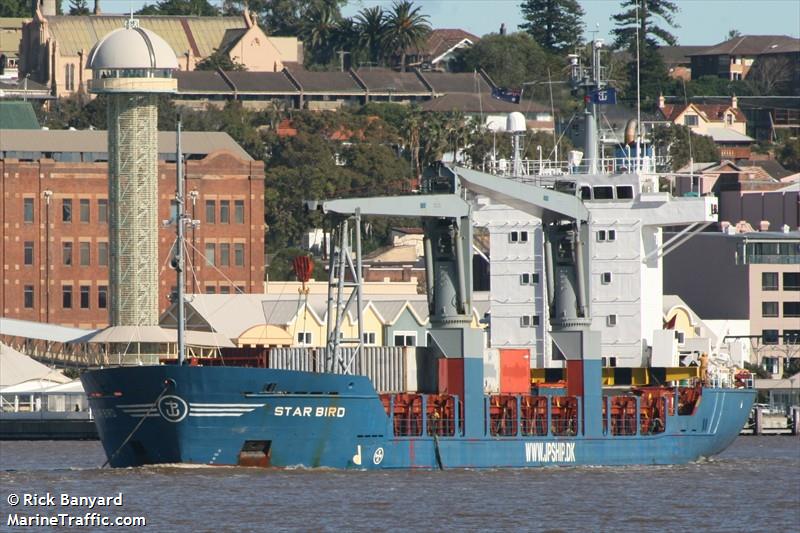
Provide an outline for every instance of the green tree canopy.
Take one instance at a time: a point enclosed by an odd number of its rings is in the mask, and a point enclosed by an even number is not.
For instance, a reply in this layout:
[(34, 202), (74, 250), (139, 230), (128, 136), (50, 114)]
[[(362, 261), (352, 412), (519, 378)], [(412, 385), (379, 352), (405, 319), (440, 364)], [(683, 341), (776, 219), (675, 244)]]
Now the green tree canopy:
[(522, 87), (523, 83), (542, 78), (546, 79), (548, 62), (551, 60), (545, 52), (528, 33), (520, 32), (508, 35), (492, 34), (485, 36), (471, 47), (460, 51), (457, 69), (467, 72), (484, 69), (499, 86), (518, 89)]
[(525, 22), (518, 27), (529, 33), (538, 44), (546, 50), (552, 53), (561, 53), (572, 50), (580, 44), (584, 25), (581, 18), (585, 13), (576, 0), (527, 0), (520, 5)]
[(626, 10), (612, 17), (618, 26), (611, 31), (615, 36), (615, 47), (620, 48), (635, 49), (637, 22), (640, 42), (640, 48), (644, 46), (643, 41), (653, 48), (661, 42), (670, 45), (675, 45), (677, 41), (676, 37), (662, 26), (657, 25), (657, 17), (661, 19), (667, 26), (675, 28), (674, 15), (678, 10), (677, 4), (668, 0), (622, 0), (621, 7)]
[(19, 18), (31, 16), (31, 11), (30, 2), (26, 0), (0, 0), (0, 17), (12, 17)]
[(220, 13), (219, 9), (213, 5), (207, 0), (162, 0), (155, 4), (145, 5), (136, 13), (143, 15), (173, 15), (196, 16), (218, 16)]
[(223, 13), (227, 15), (241, 14), (245, 6), (256, 15), (263, 30), (269, 35), (282, 36), (300, 36), (310, 11), (326, 6), (330, 7), (336, 14), (337, 19), (341, 17), (340, 9), (348, 0), (223, 0), (222, 5)]
[(383, 43), (382, 36), (385, 30), (385, 14), (383, 10), (379, 5), (361, 10), (355, 17), (358, 34), (358, 46), (365, 52), (369, 62), (375, 64), (379, 64), (385, 58), (386, 52)]
[(686, 165), (692, 159), (696, 162), (715, 162), (720, 160), (719, 150), (711, 137), (695, 134), (689, 127), (678, 125), (656, 127), (651, 136), (653, 143), (658, 150), (667, 150), (670, 160), (671, 169), (675, 171)]
[(215, 50), (212, 54), (203, 60), (197, 63), (194, 70), (212, 70), (235, 71), (242, 71), (246, 70), (245, 65), (234, 61), (226, 54), (219, 51), (220, 50)]
[(89, 15), (90, 11), (87, 4), (87, 0), (70, 0), (69, 3), (70, 4), (69, 15), (76, 16), (85, 15)]

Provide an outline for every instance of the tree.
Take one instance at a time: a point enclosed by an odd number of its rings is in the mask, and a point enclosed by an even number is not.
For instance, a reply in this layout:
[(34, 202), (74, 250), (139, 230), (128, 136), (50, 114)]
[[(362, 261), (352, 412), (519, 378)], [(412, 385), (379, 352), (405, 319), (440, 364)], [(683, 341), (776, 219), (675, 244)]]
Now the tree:
[[(216, 16), (220, 15), (220, 11), (207, 0), (163, 0), (154, 4), (144, 6), (136, 13), (143, 15), (173, 15), (196, 16)], [(77, 0), (81, 2), (86, 0)]]
[(483, 68), (496, 84), (502, 87), (518, 89), (522, 87), (522, 83), (547, 77), (547, 67), (550, 60), (544, 51), (528, 33), (519, 32), (509, 35), (492, 34), (485, 36), (471, 47), (460, 50), (456, 65), (456, 69), (469, 73)]
[(382, 36), (385, 30), (385, 14), (380, 6), (369, 7), (362, 10), (356, 15), (355, 20), (358, 32), (358, 43), (361, 48), (368, 52), (368, 59), (371, 63), (376, 64), (380, 63), (385, 54), (383, 46)]
[(267, 34), (278, 36), (296, 36), (300, 35), (311, 10), (327, 6), (336, 12), (336, 19), (340, 18), (340, 7), (346, 4), (346, 0), (223, 0), (222, 6), (223, 14), (228, 15), (242, 14), (244, 6), (259, 19), (259, 23)]
[(90, 13), (86, 0), (70, 0), (69, 5), (70, 3), (69, 15), (76, 16), (85, 15), (89, 15)]
[(675, 45), (677, 41), (676, 37), (663, 27), (657, 26), (654, 20), (656, 16), (660, 17), (667, 25), (674, 28), (679, 27), (675, 24), (673, 16), (678, 10), (677, 4), (668, 0), (622, 0), (622, 7), (628, 9), (612, 17), (616, 22), (617, 27), (611, 31), (615, 36), (615, 47), (620, 48), (626, 48), (630, 50), (635, 50), (637, 23), (640, 42), (640, 47), (644, 47), (644, 42), (651, 47), (657, 47), (660, 41), (668, 45)]
[(785, 142), (777, 149), (777, 160), (787, 169), (796, 172), (800, 172), (800, 139), (795, 139), (787, 138)]
[(576, 0), (527, 0), (521, 4), (522, 15), (526, 22), (518, 27), (529, 33), (540, 46), (550, 52), (559, 54), (573, 49), (580, 44), (584, 25), (582, 19), (584, 12)]
[(10, 17), (17, 18), (30, 17), (31, 13), (30, 2), (26, 0), (0, 0), (0, 17)]
[(712, 138), (693, 133), (689, 127), (678, 125), (656, 127), (650, 137), (656, 148), (661, 150), (666, 149), (670, 158), (672, 171), (676, 171), (686, 165), (692, 159), (696, 162), (715, 162), (720, 160), (719, 151)]
[(421, 45), (430, 32), (430, 28), (427, 15), (420, 13), (420, 7), (414, 7), (413, 2), (406, 0), (396, 0), (385, 19), (385, 28), (383, 34), (383, 41), (387, 51), (392, 54), (399, 55), (399, 65), (402, 71), (405, 71), (405, 64), (406, 52), (409, 48)]
[(328, 4), (320, 4), (309, 9), (305, 21), (301, 27), (300, 35), (310, 53), (307, 59), (312, 63), (326, 65), (330, 63), (333, 57), (335, 45), (334, 39), (341, 17), (338, 7)]
[(729, 30), (726, 36), (726, 40), (729, 40), (734, 38), (741, 37), (742, 35), (740, 31), (736, 29), (733, 29)]
[(220, 50), (215, 50), (212, 54), (201, 61), (195, 66), (195, 70), (212, 70), (235, 71), (242, 71), (246, 70), (245, 65), (234, 61), (226, 54), (219, 51)]

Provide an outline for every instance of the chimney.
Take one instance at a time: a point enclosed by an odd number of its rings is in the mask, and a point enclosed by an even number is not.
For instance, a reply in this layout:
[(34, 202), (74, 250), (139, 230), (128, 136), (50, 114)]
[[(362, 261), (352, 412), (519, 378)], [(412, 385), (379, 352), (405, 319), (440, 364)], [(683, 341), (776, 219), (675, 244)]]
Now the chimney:
[(659, 94), (658, 105), (659, 109), (664, 109), (665, 105), (665, 99), (662, 93)]
[(765, 231), (769, 231), (770, 222), (766, 220), (762, 220), (761, 222), (760, 220), (760, 231), (767, 232)]
[(737, 109), (738, 107), (738, 99), (734, 93), (731, 98), (731, 106), (733, 109)]
[(94, 3), (93, 14), (96, 15), (101, 15), (100, 0), (95, 0)]

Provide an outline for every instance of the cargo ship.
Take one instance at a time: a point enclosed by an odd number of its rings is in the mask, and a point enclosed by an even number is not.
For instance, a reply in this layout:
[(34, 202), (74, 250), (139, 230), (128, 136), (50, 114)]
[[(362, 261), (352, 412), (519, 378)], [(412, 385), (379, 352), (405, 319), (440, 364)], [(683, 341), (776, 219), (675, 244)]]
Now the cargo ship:
[[(564, 465), (680, 464), (721, 453), (737, 436), (748, 417), (755, 395), (744, 376), (723, 386), (702, 373), (683, 383), (663, 379), (657, 384), (604, 390), (600, 332), (592, 327), (590, 289), (592, 281), (591, 194), (585, 195), (586, 187), (631, 187), (626, 200), (662, 201), (648, 196), (637, 172), (597, 173), (596, 136), (588, 135), (586, 173), (572, 174), (545, 186), (511, 180), (470, 169), (442, 166), (426, 176), (422, 193), (406, 196), (340, 199), (308, 204), (339, 220), (329, 253), (328, 336), (323, 366), (316, 372), (270, 367), (262, 357), (236, 363), (222, 358), (186, 359), (183, 347), (183, 269), (178, 271), (178, 358), (170, 364), (90, 370), (81, 376), (110, 466), (115, 467), (179, 463), (210, 465), (368, 469), (518, 468)], [(534, 216), (542, 222), (546, 295), (553, 352), (561, 363), (562, 382), (554, 385), (533, 384), (523, 392), (486, 394), (484, 386), (485, 348), (482, 331), (472, 326), (473, 195), (481, 195)], [(416, 390), (380, 394), (370, 377), (354, 372), (363, 347), (360, 248), (361, 218), (375, 215), (416, 217), (423, 220), (427, 295), (430, 323), (426, 348), (417, 348), (416, 369), (419, 385)], [(354, 310), (359, 319), (358, 338), (344, 339), (339, 331), (346, 314)], [(573, 79), (592, 92), (604, 88), (596, 77), (587, 77), (575, 59)], [(589, 97), (585, 117), (588, 132), (595, 128), (596, 116)], [(177, 246), (173, 265), (182, 265), (182, 246)], [(182, 216), (180, 177), (177, 202)], [(694, 198), (703, 206), (711, 200)]]

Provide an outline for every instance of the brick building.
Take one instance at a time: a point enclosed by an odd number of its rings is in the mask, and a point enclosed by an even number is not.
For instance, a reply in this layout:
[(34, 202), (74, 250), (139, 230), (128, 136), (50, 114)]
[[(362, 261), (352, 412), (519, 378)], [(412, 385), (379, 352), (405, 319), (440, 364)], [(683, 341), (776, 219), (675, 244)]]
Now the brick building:
[[(108, 204), (107, 139), (104, 131), (0, 130), (0, 217), (2, 221), (0, 308), (4, 317), (82, 327), (105, 327), (108, 322)], [(187, 291), (213, 293), (262, 292), (264, 273), (264, 163), (254, 160), (225, 133), (184, 132), (182, 142), (186, 165), (187, 212), (201, 224), (187, 233), (188, 259), (195, 267), (187, 276)], [(175, 169), (175, 138), (173, 133), (159, 132), (159, 220), (169, 220), (174, 213)], [(169, 306), (168, 296), (174, 288), (174, 273), (167, 264), (174, 238), (174, 226), (159, 228), (159, 307), (162, 312)]]

